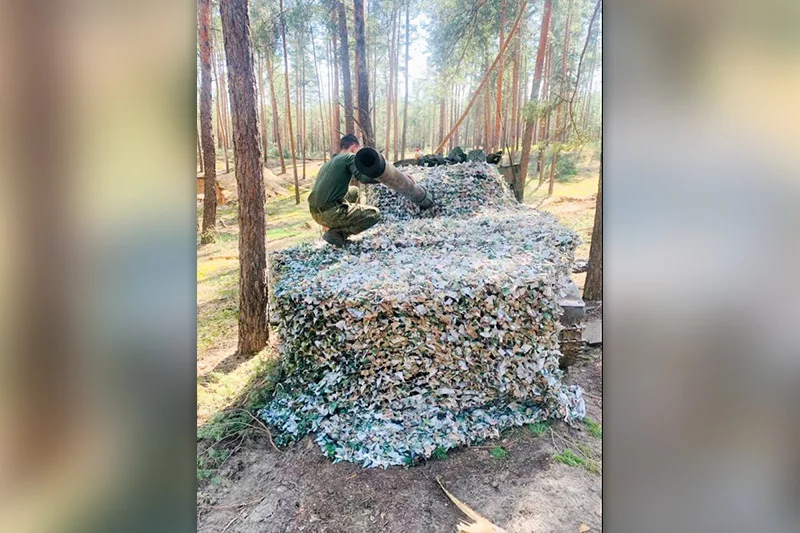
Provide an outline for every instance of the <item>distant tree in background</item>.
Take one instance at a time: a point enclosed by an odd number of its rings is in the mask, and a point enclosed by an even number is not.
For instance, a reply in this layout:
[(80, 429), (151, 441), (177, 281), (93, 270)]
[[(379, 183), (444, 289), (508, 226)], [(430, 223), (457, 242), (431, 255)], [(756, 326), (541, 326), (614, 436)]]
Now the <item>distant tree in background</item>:
[(220, 0), (220, 7), (226, 59), (228, 69), (235, 157), (235, 171), (239, 204), (240, 297), (238, 323), (238, 354), (253, 354), (263, 349), (268, 340), (267, 298), (268, 294), (265, 234), (265, 194), (259, 145), (258, 119), (255, 80), (247, 0)]

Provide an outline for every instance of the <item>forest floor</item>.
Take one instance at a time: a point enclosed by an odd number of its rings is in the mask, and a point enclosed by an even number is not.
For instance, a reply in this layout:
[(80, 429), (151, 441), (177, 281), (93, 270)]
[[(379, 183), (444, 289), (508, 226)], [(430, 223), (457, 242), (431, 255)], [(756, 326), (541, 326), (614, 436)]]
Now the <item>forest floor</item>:
[[(497, 441), (449, 452), (448, 457), (411, 468), (364, 469), (348, 463), (331, 464), (309, 437), (278, 452), (260, 424), (235, 409), (256, 405), (270, 389), (278, 342), (274, 335), (269, 346), (254, 358), (240, 358), (235, 355), (238, 287), (238, 219), (235, 203), (219, 207), (219, 234), (215, 243), (197, 247), (198, 330), (197, 374), (198, 476), (198, 531), (219, 532), (451, 532), (462, 517), (435, 484), (438, 475), (453, 494), (509, 532), (578, 531), (584, 523), (594, 531), (601, 531), (601, 387), (602, 349), (587, 349), (581, 361), (567, 372), (567, 382), (580, 384), (586, 392), (588, 423), (571, 429), (562, 423), (529, 426), (508, 431)], [(526, 190), (526, 202), (554, 214), (562, 223), (579, 233), (585, 242), (575, 255), (587, 259), (593, 221), (599, 161), (585, 156), (573, 178), (555, 184), (554, 195), (546, 197), (547, 183), (537, 189), (535, 179)], [(301, 203), (296, 206), (292, 174), (274, 174), (278, 193), (267, 199), (267, 248), (278, 249), (321, 237), (321, 232), (308, 213), (305, 201), (321, 162), (307, 162), (307, 179), (300, 183)], [(229, 194), (236, 191), (232, 174), (225, 174), (223, 165), (218, 170), (220, 181)], [(582, 287), (584, 274), (574, 276)]]

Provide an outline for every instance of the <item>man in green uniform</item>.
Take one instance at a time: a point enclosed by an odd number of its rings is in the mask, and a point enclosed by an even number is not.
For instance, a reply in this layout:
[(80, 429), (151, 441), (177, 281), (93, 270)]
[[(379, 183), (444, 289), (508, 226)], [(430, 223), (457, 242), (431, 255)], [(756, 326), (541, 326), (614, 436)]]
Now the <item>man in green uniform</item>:
[(362, 147), (357, 137), (349, 133), (340, 139), (340, 152), (320, 168), (316, 181), (308, 198), (309, 208), (313, 219), (322, 226), (329, 228), (323, 236), (324, 240), (330, 244), (341, 247), (349, 236), (363, 231), (375, 225), (380, 219), (380, 213), (377, 207), (358, 204), (358, 187), (348, 187), (351, 177), (365, 184), (373, 184), (378, 182), (360, 173), (355, 166), (355, 153)]

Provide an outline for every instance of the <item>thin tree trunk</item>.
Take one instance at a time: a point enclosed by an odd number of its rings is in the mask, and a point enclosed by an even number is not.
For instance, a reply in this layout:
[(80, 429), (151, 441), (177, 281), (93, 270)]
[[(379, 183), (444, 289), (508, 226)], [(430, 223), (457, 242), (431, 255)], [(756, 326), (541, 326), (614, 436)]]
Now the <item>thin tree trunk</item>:
[(512, 68), (512, 89), (511, 93), (512, 103), (510, 134), (511, 153), (509, 157), (517, 150), (517, 132), (519, 120), (519, 82), (520, 34), (518, 33), (514, 39), (513, 65)]
[(301, 129), (302, 133), (301, 138), (302, 142), (301, 146), (302, 154), (302, 177), (305, 182), (306, 176), (307, 125), (306, 94), (305, 63), (305, 55), (304, 50), (301, 56), (301, 98), (299, 102), (302, 115)]
[(213, 135), (212, 112), (212, 81), (210, 28), (211, 24), (211, 9), (210, 0), (198, 0), (198, 41), (200, 49), (201, 76), (200, 99), (200, 130), (198, 138), (198, 150), (201, 150), (201, 136), (203, 152), (200, 159), (201, 170), (204, 174), (204, 188), (203, 219), (201, 231), (201, 243), (207, 243), (214, 242), (214, 232), (216, 224), (216, 155)]
[[(551, 163), (549, 179), (548, 192), (548, 196), (551, 196), (553, 193), (557, 163), (559, 155), (559, 149), (554, 146), (554, 148), (551, 159)], [(557, 121), (558, 123), (558, 116)]]
[(410, 7), (410, 0), (406, 0), (405, 34), (405, 58), (404, 62), (405, 70), (404, 74), (405, 74), (404, 80), (405, 86), (403, 112), (403, 122), (401, 146), (401, 157), (406, 158), (406, 146), (408, 114), (409, 79), (409, 45), (410, 23), (409, 15)]
[(281, 171), (282, 175), (286, 173), (286, 167), (280, 131), (279, 122), (278, 105), (274, 85), (273, 74), (274, 72), (271, 60), (272, 53), (269, 49), (266, 54), (270, 93), (271, 104), (274, 124), (274, 132), (280, 161)]
[[(567, 18), (565, 24), (565, 35), (562, 53), (562, 61), (561, 92), (562, 96), (566, 94), (568, 82), (567, 77), (567, 66), (570, 43), (570, 32), (573, 0), (569, 0)], [(558, 141), (565, 142), (567, 137), (566, 118), (566, 109), (563, 102), (560, 103), (556, 112), (556, 133)]]
[(435, 153), (439, 153), (449, 138), (458, 127), (472, 107), (478, 95), (485, 85), (491, 72), (502, 58), (508, 48), (508, 44), (515, 34), (519, 26), (520, 21), (527, 5), (527, 0), (522, 0), (519, 12), (509, 33), (508, 38), (499, 51), (497, 56), (490, 67), (486, 72), (478, 88), (470, 100), (466, 109), (448, 134), (441, 142)]
[(254, 73), (247, 0), (221, 0), (220, 7), (226, 56), (230, 77), (230, 95), (232, 103), (232, 125), (235, 138), (235, 167), (239, 204), (239, 219), (240, 291), (238, 353), (243, 354), (252, 354), (264, 349), (268, 340), (268, 297), (264, 206), (265, 194), (259, 146)]
[(224, 110), (223, 112), (224, 93), (220, 76), (218, 74), (217, 60), (212, 48), (212, 60), (217, 92), (216, 106), (217, 108), (217, 123), (222, 141), (222, 147), (224, 155), (226, 169), (226, 173), (231, 172), (227, 155), (228, 149), (228, 140), (226, 128), (226, 120)]
[(588, 301), (595, 301), (602, 300), (603, 254), (602, 248), (603, 232), (602, 197), (602, 150), (601, 148), (600, 159), (600, 166), (598, 187), (598, 191), (596, 201), (596, 209), (592, 234), (588, 264), (588, 268), (584, 286), (583, 298)]
[(493, 126), (491, 122), (491, 102), (492, 98), (491, 93), (491, 88), (488, 84), (484, 92), (484, 123), (486, 139), (485, 151), (488, 153), (491, 152), (494, 145), (493, 134)]
[(354, 0), (354, 9), (355, 15), (354, 26), (356, 42), (356, 66), (358, 85), (358, 93), (357, 97), (358, 107), (358, 118), (363, 134), (363, 142), (365, 146), (375, 147), (375, 138), (369, 106), (369, 87), (367, 63), (367, 51), (365, 47), (364, 9), (363, 0)]
[[(398, 127), (399, 122), (398, 117), (398, 104), (399, 82), (399, 57), (400, 33), (399, 20), (396, 22), (396, 40), (394, 50), (394, 60), (393, 58), (394, 72), (393, 99), (393, 138), (394, 160), (397, 162), (398, 158), (399, 142)], [(399, 9), (398, 11), (397, 18), (399, 19)]]
[(224, 67), (225, 58), (222, 58), (222, 68), (220, 68), (220, 79), (221, 87), (220, 100), (222, 109), (224, 141), (224, 154), (226, 169), (226, 173), (230, 173), (230, 155), (229, 150), (233, 150), (232, 141), (232, 122), (229, 113), (230, 108), (228, 99), (227, 76)]
[(288, 65), (288, 58), (285, 25), (285, 21), (283, 5), (283, 0), (280, 0), (281, 24), (280, 23), (284, 59), (285, 89), (286, 108), (289, 133), (291, 154), (295, 189), (295, 196), (296, 204), (300, 203), (299, 183), (297, 169), (295, 145), (292, 121), (290, 95)]
[[(331, 38), (333, 53), (334, 72), (333, 85), (333, 94), (332, 98), (333, 104), (333, 125), (334, 123), (331, 151), (331, 153), (338, 153), (339, 138), (342, 136), (341, 123), (340, 102), (339, 97), (340, 93), (339, 78), (339, 52), (337, 48), (337, 34), (333, 30)], [(335, 22), (335, 17), (332, 11), (332, 16)]]
[[(503, 74), (504, 60), (500, 60), (497, 69), (497, 83), (496, 100), (495, 104), (496, 112), (494, 128), (494, 140), (497, 147), (502, 147), (501, 132), (501, 121), (503, 78)], [(501, 0), (501, 20), (500, 27), (499, 48), (503, 48), (505, 36), (506, 12), (506, 0)]]
[[(551, 18), (552, 8), (552, 0), (545, 0), (540, 36), (538, 47), (530, 100), (538, 103), (539, 99), (539, 92), (547, 44), (548, 32)], [(535, 126), (535, 118), (531, 117), (530, 119), (526, 118), (523, 135), (521, 156), (520, 157), (520, 190), (524, 193), (533, 135), (533, 129)]]
[(391, 29), (387, 60), (389, 67), (389, 76), (387, 81), (386, 128), (385, 155), (388, 160), (389, 157), (391, 136), (392, 114), (392, 98), (394, 86), (393, 80), (394, 74), (394, 48), (396, 28), (396, 21), (397, 11), (392, 11), (392, 25)]
[(340, 1), (338, 3), (339, 35), (341, 46), (340, 51), (341, 71), (344, 95), (345, 111), (345, 125), (346, 133), (354, 133), (355, 130), (353, 108), (353, 91), (351, 79), (348, 35), (346, 21), (346, 13), (344, 3)]
[(258, 79), (257, 81), (259, 93), (260, 113), (261, 122), (260, 127), (263, 155), (263, 161), (265, 166), (268, 164), (268, 150), (267, 127), (267, 118), (264, 86), (263, 69), (263, 62), (257, 58), (256, 62), (258, 66)]
[[(317, 85), (318, 90), (321, 128), (321, 138), (326, 139), (326, 124), (325, 120), (326, 110), (323, 101), (323, 93), (319, 71), (319, 64), (317, 58), (313, 31), (309, 28), (309, 33), (311, 38), (312, 50), (312, 54), (314, 62)], [(327, 151), (323, 148), (323, 159), (327, 161)]]

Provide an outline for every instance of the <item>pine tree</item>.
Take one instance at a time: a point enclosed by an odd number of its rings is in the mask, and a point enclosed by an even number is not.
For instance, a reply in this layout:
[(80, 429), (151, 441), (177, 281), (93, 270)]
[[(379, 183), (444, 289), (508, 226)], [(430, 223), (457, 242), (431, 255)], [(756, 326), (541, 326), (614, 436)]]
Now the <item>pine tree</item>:
[(253, 354), (264, 348), (268, 340), (267, 299), (268, 294), (265, 234), (264, 185), (258, 139), (258, 125), (253, 61), (247, 0), (221, 0), (220, 5), (226, 58), (230, 77), (230, 95), (232, 106), (232, 128), (234, 137), (235, 163), (235, 172), (239, 202), (239, 220), (240, 288), (238, 353), (243, 354)]

